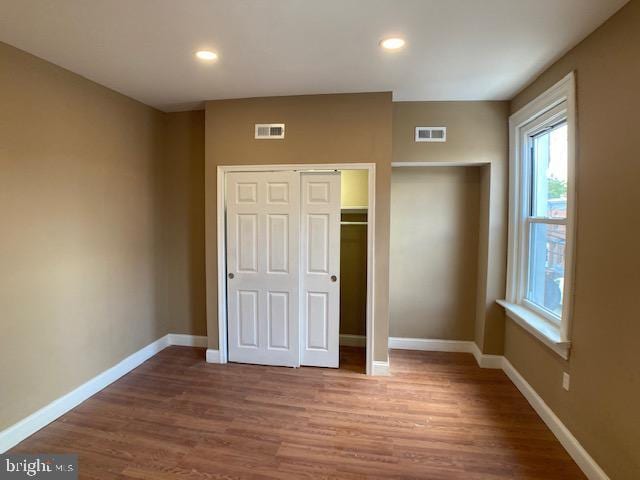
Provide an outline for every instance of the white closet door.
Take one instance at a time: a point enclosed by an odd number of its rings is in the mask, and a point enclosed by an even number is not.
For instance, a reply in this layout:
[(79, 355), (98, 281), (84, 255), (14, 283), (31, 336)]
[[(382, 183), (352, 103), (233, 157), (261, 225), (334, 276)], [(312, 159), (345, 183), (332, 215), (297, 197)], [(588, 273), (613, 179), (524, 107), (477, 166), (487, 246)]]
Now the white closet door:
[(333, 173), (302, 173), (301, 178), (302, 193), (301, 220), (302, 233), (301, 242), (301, 357), (301, 365), (338, 368), (339, 363), (340, 261), (340, 172)]
[(229, 360), (233, 362), (289, 366), (299, 366), (299, 260), (300, 178), (297, 172), (252, 172), (227, 174), (227, 283)]

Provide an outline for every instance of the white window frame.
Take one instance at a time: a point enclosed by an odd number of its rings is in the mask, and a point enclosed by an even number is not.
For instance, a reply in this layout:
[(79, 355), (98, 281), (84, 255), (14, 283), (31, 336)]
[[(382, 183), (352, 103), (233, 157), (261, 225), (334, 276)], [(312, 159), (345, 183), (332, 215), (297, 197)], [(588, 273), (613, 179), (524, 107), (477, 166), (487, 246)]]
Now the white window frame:
[[(508, 257), (506, 299), (498, 301), (506, 310), (507, 315), (563, 358), (568, 359), (570, 344), (569, 336), (572, 310), (575, 237), (575, 182), (576, 130), (575, 77), (573, 71), (556, 84), (510, 117), (509, 123), (510, 177)], [(567, 196), (567, 208), (566, 219), (533, 218), (528, 210), (531, 190), (530, 165), (530, 137), (548, 126), (566, 120), (568, 137)], [(529, 250), (529, 230), (534, 223), (556, 223), (566, 225), (565, 267), (562, 316), (558, 318), (526, 299), (526, 292)]]

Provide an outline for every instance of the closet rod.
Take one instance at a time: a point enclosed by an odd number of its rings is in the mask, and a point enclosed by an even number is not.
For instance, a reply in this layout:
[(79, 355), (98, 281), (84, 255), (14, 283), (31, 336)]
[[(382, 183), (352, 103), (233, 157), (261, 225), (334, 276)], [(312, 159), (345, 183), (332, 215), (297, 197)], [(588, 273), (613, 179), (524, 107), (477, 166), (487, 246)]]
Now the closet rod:
[(340, 224), (343, 225), (367, 225), (368, 223), (369, 222), (349, 221), (341, 221)]

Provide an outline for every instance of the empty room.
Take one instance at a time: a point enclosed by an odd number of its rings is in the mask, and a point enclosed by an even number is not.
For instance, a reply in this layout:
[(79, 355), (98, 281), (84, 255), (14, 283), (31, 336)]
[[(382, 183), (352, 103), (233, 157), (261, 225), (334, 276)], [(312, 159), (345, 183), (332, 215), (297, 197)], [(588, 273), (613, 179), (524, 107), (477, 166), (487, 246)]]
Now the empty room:
[(637, 127), (640, 110), (640, 0), (0, 0), (0, 479), (219, 479), (640, 480), (640, 154)]

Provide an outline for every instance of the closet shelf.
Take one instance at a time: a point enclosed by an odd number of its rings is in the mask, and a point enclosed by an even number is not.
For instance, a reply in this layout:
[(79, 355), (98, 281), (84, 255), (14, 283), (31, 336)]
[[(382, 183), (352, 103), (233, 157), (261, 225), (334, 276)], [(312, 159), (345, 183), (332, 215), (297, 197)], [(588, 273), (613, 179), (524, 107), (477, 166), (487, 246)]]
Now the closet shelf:
[(343, 207), (341, 208), (341, 212), (345, 213), (356, 214), (360, 213), (361, 214), (365, 214), (368, 212), (368, 208), (365, 206), (361, 207)]

